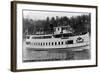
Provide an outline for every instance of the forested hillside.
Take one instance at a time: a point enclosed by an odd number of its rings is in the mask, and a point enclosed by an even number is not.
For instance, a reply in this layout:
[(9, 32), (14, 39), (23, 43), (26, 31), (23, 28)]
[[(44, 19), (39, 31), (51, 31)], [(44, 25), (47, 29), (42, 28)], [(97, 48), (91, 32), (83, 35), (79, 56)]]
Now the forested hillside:
[(46, 20), (35, 20), (27, 18), (23, 18), (23, 34), (26, 34), (24, 35), (29, 34), (36, 34), (36, 32), (43, 32), (45, 34), (49, 34), (53, 32), (53, 27), (62, 26), (70, 25), (76, 33), (84, 32), (89, 31), (90, 33), (91, 28), (90, 30), (91, 24), (91, 15), (90, 14), (88, 15), (84, 15), (73, 17), (75, 16), (73, 16), (69, 18), (66, 16), (60, 17), (58, 16), (50, 18), (48, 17), (44, 19)]

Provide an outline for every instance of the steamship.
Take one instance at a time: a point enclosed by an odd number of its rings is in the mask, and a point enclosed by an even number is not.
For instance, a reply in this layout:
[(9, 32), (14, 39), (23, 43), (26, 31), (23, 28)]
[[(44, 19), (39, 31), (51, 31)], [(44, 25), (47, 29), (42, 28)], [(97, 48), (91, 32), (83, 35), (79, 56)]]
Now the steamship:
[(74, 51), (79, 50), (89, 49), (89, 32), (84, 32), (77, 34), (75, 34), (72, 28), (70, 27), (72, 26), (67, 25), (69, 26), (60, 26), (52, 28), (54, 29), (54, 30), (53, 34), (40, 34), (30, 35), (26, 35), (26, 41), (25, 39), (26, 45), (26, 46), (29, 50), (29, 48), (36, 50), (46, 50), (57, 49), (62, 50), (62, 49), (66, 50), (70, 50)]

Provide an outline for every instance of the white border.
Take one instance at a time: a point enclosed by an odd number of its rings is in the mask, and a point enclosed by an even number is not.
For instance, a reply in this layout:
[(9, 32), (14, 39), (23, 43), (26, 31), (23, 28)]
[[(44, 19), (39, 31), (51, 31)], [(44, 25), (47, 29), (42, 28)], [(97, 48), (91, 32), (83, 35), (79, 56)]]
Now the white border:
[[(17, 4), (17, 69), (30, 69), (34, 68), (32, 69), (39, 68), (43, 68), (58, 67), (62, 67), (66, 66), (64, 67), (68, 66), (66, 67), (71, 66), (75, 66), (90, 65), (95, 65), (96, 61), (95, 58), (96, 60), (96, 34), (95, 36), (96, 32), (96, 19), (95, 21), (96, 17), (96, 12), (95, 8), (87, 8), (73, 7), (69, 7), (65, 6), (67, 7), (55, 6), (51, 6), (47, 5), (49, 6), (44, 5), (46, 6), (42, 5), (33, 5), (29, 4), (31, 5), (27, 4)], [(91, 36), (91, 54), (92, 52), (91, 56), (91, 60), (82, 60), (66, 61), (56, 61), (50, 62), (52, 61), (48, 62), (37, 62), (23, 63), (22, 60), (22, 11), (23, 9), (38, 10), (46, 10), (59, 11), (63, 11), (78, 12), (76, 11), (81, 12), (87, 12), (91, 13), (91, 33), (92, 31)]]

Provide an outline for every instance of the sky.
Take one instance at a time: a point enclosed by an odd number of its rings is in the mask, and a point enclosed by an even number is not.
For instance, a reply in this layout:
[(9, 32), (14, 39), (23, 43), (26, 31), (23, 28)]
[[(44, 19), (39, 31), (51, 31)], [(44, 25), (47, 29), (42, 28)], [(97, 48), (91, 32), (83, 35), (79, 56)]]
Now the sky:
[(85, 13), (75, 12), (62, 12), (58, 11), (60, 12), (54, 11), (43, 11), (29, 10), (23, 10), (23, 17), (26, 18), (32, 19), (35, 20), (45, 20), (48, 16), (50, 18), (58, 16), (59, 17), (65, 16), (69, 17), (69, 18), (73, 16), (73, 17), (83, 15), (89, 15), (89, 13)]

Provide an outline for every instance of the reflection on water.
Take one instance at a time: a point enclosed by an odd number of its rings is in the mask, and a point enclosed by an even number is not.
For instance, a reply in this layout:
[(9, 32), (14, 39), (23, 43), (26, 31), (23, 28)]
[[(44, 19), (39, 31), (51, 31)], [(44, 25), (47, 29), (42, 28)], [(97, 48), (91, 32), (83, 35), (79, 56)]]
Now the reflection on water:
[(23, 44), (23, 62), (28, 62), (41, 61), (49, 61), (62, 60), (79, 60), (90, 59), (90, 50), (76, 51), (69, 51), (64, 49), (62, 50), (51, 50), (37, 51), (32, 48), (30, 48), (30, 49), (25, 47), (25, 44)]

